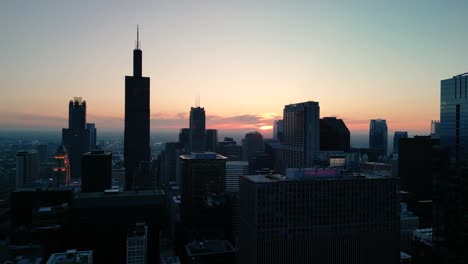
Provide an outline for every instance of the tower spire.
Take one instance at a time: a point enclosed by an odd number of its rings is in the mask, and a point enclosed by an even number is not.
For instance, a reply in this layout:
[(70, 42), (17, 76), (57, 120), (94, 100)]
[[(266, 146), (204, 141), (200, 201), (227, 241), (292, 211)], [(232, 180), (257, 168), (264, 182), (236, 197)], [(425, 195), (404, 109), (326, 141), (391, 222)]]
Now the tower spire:
[(139, 26), (137, 23), (137, 38), (136, 45), (136, 49), (140, 49), (139, 33)]

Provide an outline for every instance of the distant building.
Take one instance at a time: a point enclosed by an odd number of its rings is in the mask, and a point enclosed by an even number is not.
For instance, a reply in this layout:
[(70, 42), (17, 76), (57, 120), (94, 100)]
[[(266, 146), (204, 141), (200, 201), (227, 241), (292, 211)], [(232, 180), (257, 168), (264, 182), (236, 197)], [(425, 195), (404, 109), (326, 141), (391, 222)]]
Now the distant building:
[(93, 150), (93, 151), (83, 154), (82, 159), (82, 171), (81, 192), (102, 192), (107, 189), (111, 189), (112, 183), (112, 153), (101, 150)]
[(467, 88), (468, 80), (468, 73), (464, 73), (442, 81), (441, 80), (440, 113), (440, 142), (441, 146), (446, 146), (450, 148), (451, 153), (451, 157), (457, 160), (466, 160), (468, 157), (468, 130), (465, 125), (468, 117), (468, 92)]
[(375, 177), (367, 177), (357, 174), (340, 176), (337, 170), (329, 169), (290, 169), (287, 176), (279, 175), (254, 175), (242, 176), (240, 180), (240, 218), (239, 263), (275, 264), (280, 263), (323, 263), (346, 264), (353, 263), (366, 264), (383, 263), (394, 264), (399, 263), (400, 256), (399, 239), (399, 213), (398, 180), (393, 178)]
[(205, 129), (206, 123), (205, 111), (204, 108), (198, 107), (192, 107), (190, 113), (190, 150), (193, 152), (201, 152), (205, 151), (206, 143), (206, 133)]
[(147, 253), (148, 247), (147, 249), (148, 239), (148, 228), (145, 222), (137, 222), (134, 226), (130, 227), (127, 234), (127, 254), (126, 260), (127, 258), (126, 264), (147, 264)]
[(69, 102), (69, 128), (62, 128), (62, 143), (66, 148), (69, 152), (70, 160), (71, 178), (81, 178), (81, 155), (86, 152), (90, 151), (90, 136), (89, 129), (85, 128), (86, 120), (86, 102), (80, 97), (76, 97)]
[(284, 147), (284, 168), (303, 168), (312, 166), (315, 158), (316, 153), (320, 151), (320, 132), (319, 128), (320, 112), (319, 103), (310, 101), (285, 106), (283, 112), (284, 140), (283, 149)]
[(189, 149), (190, 145), (190, 129), (188, 128), (182, 128), (181, 130), (180, 128), (179, 138), (179, 142), (181, 145), (183, 149)]
[(243, 159), (245, 161), (249, 161), (254, 157), (256, 153), (262, 153), (264, 150), (264, 145), (263, 138), (262, 134), (256, 131), (252, 132), (250, 132), (246, 134), (245, 133), (245, 137), (242, 141)]
[(384, 157), (388, 155), (388, 128), (386, 122), (386, 120), (380, 119), (374, 119), (370, 121), (369, 144), (369, 148), (378, 151), (379, 155), (383, 157)]
[(56, 186), (67, 185), (70, 183), (70, 163), (68, 150), (66, 148), (62, 143), (58, 148), (54, 155), (55, 165), (53, 168), (53, 180), (55, 181), (56, 185)]
[(221, 263), (226, 264), (235, 264), (235, 255), (236, 251), (232, 244), (228, 241), (224, 240), (205, 240), (201, 241), (193, 241), (185, 245), (185, 251), (187, 255), (184, 263), (193, 264), (217, 264)]
[(89, 131), (90, 146), (90, 150), (92, 150), (96, 148), (97, 144), (97, 130), (94, 123), (86, 123), (86, 129), (90, 130)]
[(18, 151), (16, 154), (16, 188), (20, 188), (39, 179), (39, 155), (37, 151), (33, 150), (27, 151)]
[(274, 140), (268, 139), (264, 139), (265, 145), (265, 153), (267, 153), (273, 160), (273, 170), (277, 172), (280, 172), (284, 171), (284, 154), (283, 145), (280, 141), (273, 139)]
[(440, 121), (436, 120), (432, 120), (431, 123), (431, 136), (435, 137), (439, 137), (440, 135)]
[(275, 139), (279, 141), (279, 142), (283, 142), (284, 138), (284, 131), (283, 120), (276, 120), (274, 121), (273, 130), (273, 139)]
[(207, 129), (206, 132), (206, 151), (215, 152), (217, 151), (218, 137), (218, 131), (215, 129)]
[(238, 161), (242, 160), (242, 147), (236, 144), (238, 143), (231, 138), (225, 136), (224, 141), (218, 142), (218, 153), (223, 156), (227, 157), (229, 161)]
[(339, 150), (344, 151), (350, 151), (350, 132), (343, 120), (335, 117), (325, 117), (320, 119), (320, 151), (335, 151)]
[(93, 264), (93, 251), (91, 250), (83, 251), (79, 251), (72, 249), (74, 250), (67, 250), (66, 252), (62, 253), (53, 253), (49, 258), (46, 264)]
[(399, 148), (399, 140), (402, 138), (408, 138), (408, 132), (399, 131), (395, 131), (394, 137), (393, 140), (393, 152), (394, 154), (398, 154)]

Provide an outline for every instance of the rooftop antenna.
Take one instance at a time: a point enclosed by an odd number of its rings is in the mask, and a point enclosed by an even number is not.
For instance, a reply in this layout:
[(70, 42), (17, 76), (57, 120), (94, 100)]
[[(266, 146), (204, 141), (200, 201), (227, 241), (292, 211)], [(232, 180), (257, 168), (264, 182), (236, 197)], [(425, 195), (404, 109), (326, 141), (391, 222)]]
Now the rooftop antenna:
[(136, 45), (136, 49), (140, 49), (141, 45), (140, 47), (139, 34), (139, 26), (137, 23), (137, 38)]

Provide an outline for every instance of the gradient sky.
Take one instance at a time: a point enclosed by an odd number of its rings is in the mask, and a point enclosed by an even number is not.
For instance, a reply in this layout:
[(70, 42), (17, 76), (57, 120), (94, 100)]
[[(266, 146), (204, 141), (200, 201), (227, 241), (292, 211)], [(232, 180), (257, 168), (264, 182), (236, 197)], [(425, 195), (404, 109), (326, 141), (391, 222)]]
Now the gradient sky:
[(207, 128), (253, 130), (272, 125), (272, 120), (281, 116), (285, 104), (311, 100), (320, 102), (321, 115), (343, 118), (353, 133), (367, 132), (371, 118), (386, 118), (390, 131), (407, 130), (414, 134), (428, 133), (431, 119), (439, 119), (440, 80), (467, 71), (468, 25), (468, 1), (275, 1), (168, 0), (164, 1), (0, 1), (0, 129), (57, 129), (66, 126), (68, 101), (75, 96), (82, 96), (88, 103), (88, 122), (94, 122), (102, 130), (123, 129), (124, 97), (124, 75), (132, 75), (132, 50), (135, 44), (136, 25), (140, 24), (143, 55), (143, 75), (151, 77), (151, 102), (152, 130), (173, 130), (188, 126), (188, 113), (198, 95), (208, 115)]

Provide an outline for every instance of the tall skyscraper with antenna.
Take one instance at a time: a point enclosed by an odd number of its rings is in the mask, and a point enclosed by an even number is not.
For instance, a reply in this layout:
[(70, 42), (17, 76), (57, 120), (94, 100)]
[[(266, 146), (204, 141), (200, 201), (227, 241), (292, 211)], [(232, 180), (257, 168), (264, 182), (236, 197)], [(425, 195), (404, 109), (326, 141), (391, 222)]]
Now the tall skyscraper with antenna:
[(150, 130), (150, 77), (142, 77), (142, 52), (140, 48), (139, 31), (137, 26), (137, 36), (136, 47), (133, 51), (133, 76), (125, 76), (125, 120), (124, 143), (124, 156), (126, 180), (125, 187), (126, 190), (131, 190), (133, 185), (134, 178), (138, 175), (138, 165), (143, 162), (149, 162), (150, 158), (150, 142), (149, 138)]

